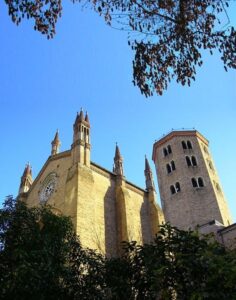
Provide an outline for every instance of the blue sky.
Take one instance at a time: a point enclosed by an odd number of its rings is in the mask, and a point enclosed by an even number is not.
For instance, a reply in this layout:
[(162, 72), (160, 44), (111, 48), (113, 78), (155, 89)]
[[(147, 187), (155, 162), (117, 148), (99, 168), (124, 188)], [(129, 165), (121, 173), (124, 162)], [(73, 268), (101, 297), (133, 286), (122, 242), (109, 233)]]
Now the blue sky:
[[(28, 161), (32, 164), (34, 178), (50, 154), (51, 141), (58, 127), (62, 144), (62, 151), (70, 148), (72, 142), (73, 124), (77, 112), (82, 107), (88, 111), (92, 128), (91, 136), (92, 148), (91, 157), (93, 161), (108, 169), (112, 169), (116, 141), (119, 145), (124, 159), (124, 170), (127, 179), (144, 188), (144, 155), (147, 154), (150, 162), (153, 142), (172, 129), (187, 128), (197, 128), (210, 142), (210, 148), (235, 222), (236, 220), (236, 159), (235, 155), (236, 141), (236, 70), (225, 71), (218, 55), (212, 56), (205, 54), (204, 66), (199, 69), (196, 82), (190, 87), (181, 87), (173, 82), (163, 96), (156, 96), (146, 99), (132, 83), (132, 61), (133, 53), (127, 43), (127, 33), (108, 28), (102, 19), (90, 10), (82, 11), (80, 6), (65, 0), (63, 14), (57, 25), (57, 33), (54, 39), (49, 41), (43, 36), (33, 30), (31, 22), (25, 20), (18, 27), (11, 22), (3, 0), (0, 4), (0, 126), (0, 202), (9, 194), (17, 195), (20, 179), (25, 165)], [(232, 25), (236, 26), (236, 2), (233, 0), (229, 13)]]

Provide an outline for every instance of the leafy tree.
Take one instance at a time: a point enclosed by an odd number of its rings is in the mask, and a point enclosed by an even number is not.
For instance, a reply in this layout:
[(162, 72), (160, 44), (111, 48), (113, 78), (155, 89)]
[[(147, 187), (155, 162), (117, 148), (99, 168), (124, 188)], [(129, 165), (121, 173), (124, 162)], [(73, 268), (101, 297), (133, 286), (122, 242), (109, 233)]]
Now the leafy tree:
[(193, 300), (212, 299), (216, 300), (229, 299), (236, 299), (236, 250), (227, 250), (211, 238), (207, 238), (199, 237), (198, 233), (190, 231), (183, 231), (166, 224), (161, 229), (153, 244), (141, 246), (133, 242), (124, 244), (124, 253), (122, 257), (115, 260), (111, 260), (107, 261), (107, 283), (112, 291), (113, 299), (160, 299)]
[(0, 299), (89, 299), (93, 299), (94, 292), (98, 296), (100, 291), (98, 271), (100, 266), (101, 257), (91, 250), (82, 248), (78, 239), (75, 235), (72, 224), (69, 218), (64, 216), (58, 216), (52, 213), (49, 207), (44, 206), (35, 208), (27, 208), (25, 204), (20, 201), (16, 202), (12, 197), (7, 197), (3, 209), (0, 210)]
[(106, 258), (92, 250), (82, 248), (80, 243), (73, 230), (72, 224), (69, 218), (53, 214), (50, 208), (45, 206), (34, 208), (27, 208), (23, 202), (16, 202), (12, 197), (8, 197), (3, 208), (0, 212), (0, 299), (92, 299), (97, 300), (142, 299), (177, 299), (186, 300), (221, 299), (232, 300), (236, 299), (236, 251), (226, 249), (211, 238), (200, 238), (198, 233), (190, 231), (182, 231), (167, 224), (162, 226), (153, 243), (148, 245), (137, 245), (136, 242), (124, 243), (123, 256), (114, 258)]
[[(71, 0), (75, 2), (81, 2), (85, 5), (90, 6), (105, 19), (107, 24), (129, 32), (129, 43), (135, 53), (133, 64), (133, 83), (138, 86), (145, 96), (149, 96), (156, 92), (160, 96), (174, 78), (178, 83), (190, 85), (195, 78), (197, 68), (203, 64), (202, 55), (202, 50), (209, 50), (212, 55), (215, 49), (219, 51), (225, 68), (236, 68), (236, 30), (229, 23), (227, 12), (230, 0), (127, 0)], [(9, 10), (9, 14), (14, 22), (18, 25), (23, 17), (33, 18), (35, 22), (34, 28), (50, 38), (54, 37), (56, 23), (62, 12), (61, 0), (5, 0)]]

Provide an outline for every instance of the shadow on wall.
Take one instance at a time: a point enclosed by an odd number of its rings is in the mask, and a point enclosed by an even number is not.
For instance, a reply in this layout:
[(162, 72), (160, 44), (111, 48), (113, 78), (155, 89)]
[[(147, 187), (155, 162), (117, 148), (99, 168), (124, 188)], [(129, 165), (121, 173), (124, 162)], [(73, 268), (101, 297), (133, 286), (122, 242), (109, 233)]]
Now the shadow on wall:
[(151, 226), (149, 218), (148, 219), (149, 213), (149, 203), (148, 199), (144, 199), (144, 200), (141, 206), (140, 213), (141, 227), (142, 239), (142, 243), (145, 244), (150, 243), (152, 239), (151, 236)]
[(116, 212), (115, 191), (115, 187), (110, 186), (107, 190), (104, 197), (104, 213), (105, 233), (105, 252), (107, 257), (113, 257), (117, 255), (117, 243), (118, 245), (117, 236), (117, 231)]

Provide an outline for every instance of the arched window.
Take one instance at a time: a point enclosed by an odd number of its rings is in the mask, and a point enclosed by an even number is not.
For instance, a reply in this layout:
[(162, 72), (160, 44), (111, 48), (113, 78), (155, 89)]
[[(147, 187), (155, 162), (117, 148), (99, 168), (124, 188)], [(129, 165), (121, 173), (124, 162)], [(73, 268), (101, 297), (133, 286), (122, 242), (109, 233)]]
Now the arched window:
[(168, 154), (171, 154), (172, 152), (171, 146), (169, 145), (167, 146)]
[(195, 178), (192, 178), (191, 181), (192, 181), (192, 185), (194, 188), (198, 187), (198, 186), (197, 182)]
[(187, 148), (186, 142), (184, 141), (182, 141), (182, 146), (185, 151)]
[(204, 183), (202, 178), (200, 176), (198, 179), (198, 186), (200, 187), (204, 187)]
[(186, 156), (186, 161), (188, 166), (189, 166), (193, 165), (191, 163), (190, 157), (188, 156)]
[(176, 192), (175, 188), (172, 184), (170, 187), (171, 194), (175, 194)]
[(188, 139), (187, 143), (187, 147), (188, 149), (192, 149), (192, 145), (190, 141)]
[(197, 166), (197, 161), (195, 156), (193, 156), (191, 157), (192, 165), (193, 166)]
[(171, 168), (169, 164), (166, 165), (167, 172), (168, 174), (171, 173)]
[(175, 164), (173, 160), (171, 162), (171, 167), (172, 171), (176, 170)]
[(163, 148), (163, 152), (164, 156), (167, 156), (168, 154), (167, 149), (165, 148)]
[(181, 188), (180, 190), (180, 186), (179, 182), (176, 182), (175, 186), (176, 192), (180, 192)]

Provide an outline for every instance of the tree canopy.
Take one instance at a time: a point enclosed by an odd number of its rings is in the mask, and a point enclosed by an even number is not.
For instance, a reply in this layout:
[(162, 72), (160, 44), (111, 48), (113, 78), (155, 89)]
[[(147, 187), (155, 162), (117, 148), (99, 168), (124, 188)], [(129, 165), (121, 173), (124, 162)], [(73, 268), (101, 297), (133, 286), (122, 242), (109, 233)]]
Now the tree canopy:
[(68, 217), (53, 214), (50, 207), (44, 206), (33, 208), (27, 208), (25, 204), (20, 201), (16, 202), (12, 197), (7, 197), (3, 209), (0, 210), (0, 299), (90, 299), (95, 299), (94, 293), (99, 296), (100, 291), (98, 270), (101, 263), (101, 256), (93, 251), (88, 249), (82, 249), (78, 237), (75, 235), (71, 221)]
[(144, 245), (138, 245), (135, 241), (123, 243), (123, 256), (110, 258), (105, 257), (93, 250), (82, 248), (78, 238), (74, 233), (72, 223), (68, 217), (53, 214), (50, 207), (43, 206), (35, 208), (27, 208), (24, 203), (15, 201), (12, 197), (7, 197), (4, 208), (0, 210), (0, 299), (98, 299), (118, 300), (129, 299), (196, 300), (206, 299), (223, 300), (236, 299), (236, 251), (226, 249), (212, 238), (199, 237), (197, 232), (180, 230), (167, 224), (161, 227), (159, 232), (152, 244)]
[[(225, 69), (230, 68), (236, 68), (236, 30), (230, 24), (227, 11), (230, 1), (226, 0), (132, 0), (125, 1), (120, 0), (72, 0), (72, 2), (79, 2), (85, 6), (90, 6), (100, 15), (104, 17), (106, 24), (128, 32), (128, 42), (134, 52), (133, 67), (133, 82), (145, 96), (151, 96), (155, 92), (160, 95), (166, 90), (170, 82), (174, 80), (183, 85), (190, 85), (195, 78), (197, 69), (203, 64), (202, 55), (202, 50), (209, 50), (212, 55), (214, 50), (218, 50)], [(13, 22), (18, 25), (23, 18), (32, 18), (35, 23), (34, 28), (49, 38), (54, 38), (57, 20), (62, 15), (62, 0), (5, 0)]]

